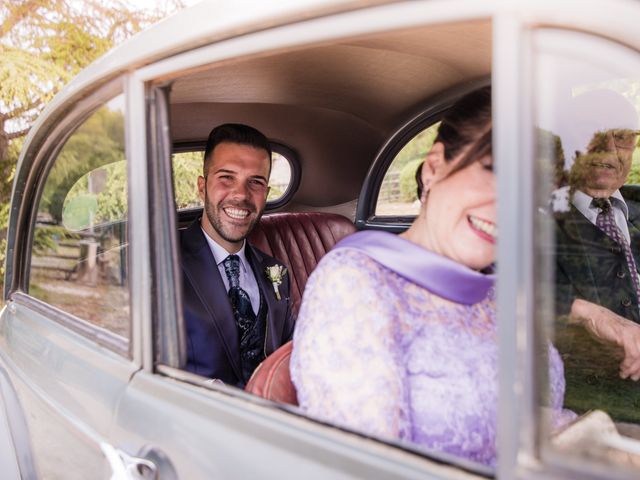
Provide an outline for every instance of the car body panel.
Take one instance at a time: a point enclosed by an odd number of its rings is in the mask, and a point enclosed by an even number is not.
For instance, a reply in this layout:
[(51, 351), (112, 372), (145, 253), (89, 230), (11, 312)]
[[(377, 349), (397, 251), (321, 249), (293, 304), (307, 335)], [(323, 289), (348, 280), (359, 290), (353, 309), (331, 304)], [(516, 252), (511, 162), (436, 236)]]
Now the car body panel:
[(3, 362), (25, 413), (27, 429), (30, 433), (32, 453), (38, 470), (54, 478), (86, 478), (86, 472), (106, 470), (105, 459), (99, 444), (107, 441), (116, 406), (136, 368), (130, 361), (104, 347), (96, 348), (96, 344), (43, 316), (52, 307), (33, 308), (33, 301), (21, 304), (19, 297), (6, 307), (2, 317), (1, 349)]

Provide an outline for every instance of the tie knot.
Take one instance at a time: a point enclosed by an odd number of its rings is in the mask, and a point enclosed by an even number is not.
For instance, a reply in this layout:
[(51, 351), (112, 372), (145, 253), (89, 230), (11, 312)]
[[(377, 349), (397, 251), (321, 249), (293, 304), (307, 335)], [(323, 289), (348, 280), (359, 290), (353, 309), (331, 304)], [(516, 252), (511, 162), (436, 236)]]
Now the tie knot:
[(594, 198), (592, 201), (592, 206), (593, 206), (599, 209), (604, 213), (607, 213), (610, 209), (611, 211), (611, 203), (609, 198)]
[(237, 287), (239, 286), (239, 258), (237, 255), (233, 254), (225, 258), (223, 262), (224, 269), (230, 284), (230, 288)]

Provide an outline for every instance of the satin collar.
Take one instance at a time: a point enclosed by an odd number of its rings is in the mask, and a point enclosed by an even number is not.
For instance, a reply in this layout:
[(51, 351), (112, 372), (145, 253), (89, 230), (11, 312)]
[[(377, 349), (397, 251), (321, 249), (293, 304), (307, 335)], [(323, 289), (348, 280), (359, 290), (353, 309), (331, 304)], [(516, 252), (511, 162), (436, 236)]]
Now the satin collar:
[(391, 233), (376, 231), (361, 231), (347, 237), (338, 243), (333, 249), (346, 248), (356, 250), (364, 253), (378, 263), (439, 296), (458, 303), (470, 305), (484, 300), (495, 281), (495, 275), (486, 275), (471, 269), (452, 260), (429, 251), (410, 241)]

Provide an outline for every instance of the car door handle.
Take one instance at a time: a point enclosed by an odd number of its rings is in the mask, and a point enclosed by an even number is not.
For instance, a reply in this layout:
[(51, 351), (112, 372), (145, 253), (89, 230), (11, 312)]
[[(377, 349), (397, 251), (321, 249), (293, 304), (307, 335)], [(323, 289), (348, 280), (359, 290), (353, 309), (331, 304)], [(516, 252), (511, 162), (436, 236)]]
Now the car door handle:
[(152, 462), (146, 459), (132, 456), (116, 448), (109, 444), (102, 442), (100, 446), (111, 467), (112, 473), (110, 480), (157, 480), (158, 478), (156, 465)]

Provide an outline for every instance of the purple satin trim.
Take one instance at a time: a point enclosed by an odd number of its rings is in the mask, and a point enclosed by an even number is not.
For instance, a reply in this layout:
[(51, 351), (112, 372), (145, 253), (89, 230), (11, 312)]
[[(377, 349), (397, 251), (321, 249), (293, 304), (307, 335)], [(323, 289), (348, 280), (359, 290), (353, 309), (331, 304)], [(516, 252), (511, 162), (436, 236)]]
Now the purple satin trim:
[(495, 281), (495, 275), (486, 275), (471, 269), (452, 260), (429, 251), (412, 242), (393, 234), (377, 231), (361, 231), (349, 236), (337, 243), (334, 249), (341, 248), (353, 249), (364, 253), (378, 263), (439, 296), (458, 303), (470, 305), (484, 300)]

